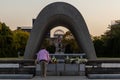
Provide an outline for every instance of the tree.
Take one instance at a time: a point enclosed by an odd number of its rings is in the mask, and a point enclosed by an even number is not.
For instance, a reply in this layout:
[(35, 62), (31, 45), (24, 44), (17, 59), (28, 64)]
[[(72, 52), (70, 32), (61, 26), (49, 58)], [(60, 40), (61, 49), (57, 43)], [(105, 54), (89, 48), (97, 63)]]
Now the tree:
[(108, 31), (107, 30), (105, 34), (106, 38), (105, 36), (106, 49), (106, 53), (109, 53), (108, 56), (113, 57), (120, 57), (120, 23), (119, 23), (109, 26), (109, 30)]
[(12, 49), (13, 47), (13, 36), (12, 38), (13, 34), (11, 30), (10, 30), (8, 26), (7, 27), (5, 23), (1, 23), (0, 21), (0, 57), (9, 57), (15, 54), (10, 51), (14, 49)]
[(120, 57), (120, 22), (117, 21), (116, 24), (110, 25), (108, 28), (110, 29), (108, 30), (104, 33), (105, 34), (97, 37), (93, 37), (93, 42), (95, 47), (96, 53), (98, 57)]
[(78, 45), (75, 38), (74, 38), (73, 34), (69, 31), (67, 32), (66, 33), (63, 37), (63, 40), (62, 41), (65, 46), (66, 46), (65, 51), (67, 53), (76, 53), (83, 52), (83, 51)]
[(93, 38), (93, 42), (95, 49), (97, 57), (103, 57), (107, 55), (104, 54), (105, 50), (104, 39), (103, 41), (102, 36), (94, 36)]
[(14, 36), (13, 34), (14, 40), (14, 48), (16, 51), (17, 54), (19, 52), (22, 57), (24, 54), (25, 49), (27, 42), (27, 41), (29, 37), (29, 33), (21, 30), (16, 30), (13, 32)]
[(29, 33), (27, 32), (25, 32), (21, 30), (11, 31), (8, 26), (4, 23), (1, 23), (0, 21), (0, 57), (16, 57), (19, 55), (17, 54), (19, 50), (22, 54), (23, 55), (25, 48), (29, 35)]

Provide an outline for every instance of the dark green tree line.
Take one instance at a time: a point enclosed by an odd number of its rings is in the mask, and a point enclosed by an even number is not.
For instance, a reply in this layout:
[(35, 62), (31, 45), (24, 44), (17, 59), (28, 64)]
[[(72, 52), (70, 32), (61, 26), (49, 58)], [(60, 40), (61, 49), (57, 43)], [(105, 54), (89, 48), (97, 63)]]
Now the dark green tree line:
[(12, 31), (10, 30), (8, 26), (4, 23), (1, 23), (0, 21), (0, 57), (17, 57), (18, 56), (17, 52), (20, 51), (21, 51), (23, 55), (24, 51), (28, 37), (29, 37), (29, 33), (21, 31), (22, 30)]
[(94, 37), (93, 40), (93, 41), (98, 58), (99, 57), (120, 57), (120, 22), (115, 23), (117, 24), (110, 25), (108, 28), (110, 29), (108, 30), (104, 33), (105, 34), (98, 37)]
[(63, 37), (63, 40), (62, 41), (65, 47), (65, 53), (78, 53), (83, 52), (82, 48), (79, 47), (81, 46), (78, 46), (77, 42), (73, 34), (69, 31), (67, 32), (66, 33)]
[(11, 53), (11, 51), (13, 47), (13, 34), (11, 30), (10, 30), (8, 26), (7, 27), (5, 23), (0, 23), (0, 57), (6, 57), (6, 56), (10, 57), (12, 55), (10, 54), (14, 55), (14, 53)]
[(13, 38), (14, 45), (14, 49), (18, 52), (19, 52), (22, 57), (24, 54), (25, 49), (27, 42), (27, 41), (29, 37), (29, 33), (27, 32), (25, 32), (21, 30), (16, 30), (13, 32), (13, 36), (14, 40)]
[[(11, 31), (8, 26), (4, 23), (1, 23), (0, 21), (0, 57), (16, 57), (19, 55), (16, 53), (20, 52), (22, 56), (24, 53), (25, 48), (29, 35), (29, 33), (27, 32), (23, 32), (25, 31), (19, 30)], [(98, 57), (120, 57), (120, 22), (115, 22), (117, 23), (109, 26), (109, 30), (106, 31), (103, 35), (99, 36), (90, 37), (92, 38), (96, 53)], [(83, 52), (81, 48), (79, 47), (81, 46), (78, 46), (77, 42), (74, 37), (70, 31), (68, 31), (63, 37), (62, 43), (64, 44), (67, 49), (66, 48), (66, 52), (70, 53), (74, 53)], [(53, 53), (55, 51), (55, 47), (54, 45), (50, 45), (50, 44), (49, 40), (45, 40), (46, 47)]]
[(120, 57), (120, 23), (118, 24), (116, 24), (109, 26), (109, 30), (107, 31), (106, 32), (104, 36), (106, 36), (103, 38), (105, 38), (106, 52), (110, 57)]

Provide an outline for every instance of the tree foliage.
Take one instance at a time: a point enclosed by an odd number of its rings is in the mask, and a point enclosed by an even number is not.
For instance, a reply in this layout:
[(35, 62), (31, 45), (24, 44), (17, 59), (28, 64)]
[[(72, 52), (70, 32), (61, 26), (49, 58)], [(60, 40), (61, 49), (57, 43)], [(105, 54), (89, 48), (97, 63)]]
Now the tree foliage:
[(62, 41), (65, 46), (65, 53), (77, 53), (82, 52), (82, 50), (78, 45), (76, 40), (73, 35), (70, 31), (67, 31), (65, 35), (63, 37), (63, 41)]
[(29, 33), (18, 30), (19, 31), (11, 31), (8, 26), (4, 23), (1, 23), (0, 21), (0, 57), (17, 57), (18, 56), (17, 52), (20, 51), (23, 53), (24, 53), (24, 51), (28, 37), (29, 37)]
[(106, 48), (106, 52), (110, 54), (107, 54), (111, 57), (120, 57), (120, 24), (117, 24), (109, 26), (109, 30), (107, 32), (106, 30), (105, 37), (106, 35), (105, 40)]
[(93, 41), (97, 55), (97, 56), (102, 57), (120, 57), (120, 22), (117, 22), (117, 24), (111, 25), (108, 27), (110, 29), (108, 30), (104, 33), (105, 34), (98, 37), (94, 37)]
[(21, 56), (25, 54), (24, 53), (27, 41), (29, 37), (29, 33), (27, 32), (25, 32), (21, 30), (16, 30), (13, 32), (14, 36), (13, 34), (14, 42), (14, 47), (18, 53), (19, 51), (20, 53)]
[(104, 50), (105, 52), (104, 40), (101, 39), (103, 38), (99, 36), (95, 36), (94, 38), (93, 36), (93, 41), (95, 49), (97, 56), (98, 57), (103, 57), (103, 54), (105, 57)]
[(15, 54), (11, 52), (11, 51), (13, 47), (13, 34), (11, 30), (10, 30), (8, 26), (7, 27), (5, 23), (0, 23), (0, 57), (7, 57), (8, 56), (9, 57)]

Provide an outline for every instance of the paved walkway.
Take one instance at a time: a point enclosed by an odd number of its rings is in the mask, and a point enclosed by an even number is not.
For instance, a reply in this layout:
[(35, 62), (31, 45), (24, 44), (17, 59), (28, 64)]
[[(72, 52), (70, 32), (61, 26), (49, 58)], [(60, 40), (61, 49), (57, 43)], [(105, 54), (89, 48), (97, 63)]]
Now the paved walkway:
[(46, 78), (42, 78), (38, 76), (35, 77), (31, 79), (0, 79), (1, 80), (120, 80), (120, 79), (89, 79), (84, 76), (80, 77), (82, 76), (47, 76)]

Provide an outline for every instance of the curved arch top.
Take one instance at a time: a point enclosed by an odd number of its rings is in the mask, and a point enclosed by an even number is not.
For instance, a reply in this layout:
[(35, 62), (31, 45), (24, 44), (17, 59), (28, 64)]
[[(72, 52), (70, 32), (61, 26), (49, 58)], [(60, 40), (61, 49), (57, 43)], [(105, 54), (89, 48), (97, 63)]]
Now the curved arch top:
[(64, 34), (64, 31), (60, 29), (58, 29), (53, 33), (56, 34), (59, 32), (62, 32), (60, 33)]
[(36, 19), (33, 25), (33, 28), (30, 35), (25, 51), (24, 58), (27, 59), (33, 59), (33, 58), (35, 54), (40, 49), (40, 45), (42, 44), (43, 37), (44, 39), (44, 34), (49, 30), (57, 26), (63, 26), (67, 28), (72, 32), (76, 39), (78, 43), (82, 48), (85, 53), (87, 54), (87, 58), (90, 59), (96, 59), (96, 56), (93, 44), (91, 39), (90, 36), (87, 26), (82, 16), (78, 10), (73, 6), (67, 3), (63, 2), (56, 2), (51, 4), (50, 4), (43, 9), (39, 14)]

